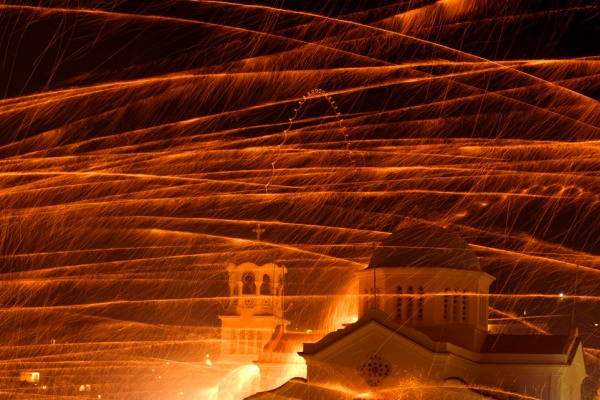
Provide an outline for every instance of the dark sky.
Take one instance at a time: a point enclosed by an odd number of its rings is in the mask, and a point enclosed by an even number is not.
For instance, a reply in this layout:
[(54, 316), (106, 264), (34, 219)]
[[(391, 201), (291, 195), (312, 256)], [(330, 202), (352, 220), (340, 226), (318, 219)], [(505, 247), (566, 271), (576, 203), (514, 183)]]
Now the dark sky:
[[(215, 58), (218, 47), (208, 39), (215, 37), (215, 25), (194, 26), (193, 21), (242, 27), (268, 32), (292, 27), (311, 18), (283, 13), (276, 18), (240, 13), (225, 5), (201, 8), (194, 2), (155, 2), (121, 1), (117, 3), (94, 2), (44, 1), (3, 2), (14, 7), (4, 8), (0, 14), (0, 50), (3, 60), (0, 66), (0, 95), (5, 98), (68, 86), (78, 82), (95, 82), (126, 77), (130, 78), (204, 67), (244, 57), (244, 44)], [(472, 2), (473, 10), (450, 23), (434, 15), (430, 27), (413, 33), (417, 37), (492, 60), (562, 58), (598, 56), (600, 52), (600, 15), (595, 1), (539, 1), (494, 2), (490, 1)], [(432, 1), (379, 2), (373, 1), (348, 2), (344, 1), (311, 2), (297, 1), (249, 2), (245, 3), (318, 14), (370, 24), (392, 15), (436, 3)], [(134, 16), (159, 16), (185, 19), (190, 22), (176, 22), (172, 20), (154, 20)], [(79, 7), (89, 10), (101, 10), (112, 14), (99, 14), (60, 10)], [(271, 44), (262, 50), (270, 53), (282, 50), (277, 44)], [(248, 37), (240, 37), (241, 42), (253, 40)]]

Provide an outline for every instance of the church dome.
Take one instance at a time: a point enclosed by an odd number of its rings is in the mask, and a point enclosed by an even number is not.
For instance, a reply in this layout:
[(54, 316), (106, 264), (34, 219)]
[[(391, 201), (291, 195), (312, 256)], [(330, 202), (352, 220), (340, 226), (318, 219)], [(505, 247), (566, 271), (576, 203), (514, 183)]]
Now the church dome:
[(466, 241), (456, 234), (446, 229), (437, 226), (421, 223), (404, 225), (398, 229), (375, 249), (369, 264), (368, 268), (422, 267), (433, 267), (466, 270), (481, 271), (478, 259)]

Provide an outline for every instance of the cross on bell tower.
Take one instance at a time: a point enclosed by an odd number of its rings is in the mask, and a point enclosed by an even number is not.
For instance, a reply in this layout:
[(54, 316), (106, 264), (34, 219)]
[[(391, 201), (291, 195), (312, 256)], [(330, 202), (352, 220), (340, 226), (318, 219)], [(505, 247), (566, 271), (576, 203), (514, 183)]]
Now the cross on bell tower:
[(256, 241), (259, 242), (260, 242), (260, 237), (261, 233), (265, 232), (265, 229), (261, 229), (261, 227), (260, 222), (258, 225), (257, 223), (257, 228), (251, 230), (257, 234), (257, 238)]

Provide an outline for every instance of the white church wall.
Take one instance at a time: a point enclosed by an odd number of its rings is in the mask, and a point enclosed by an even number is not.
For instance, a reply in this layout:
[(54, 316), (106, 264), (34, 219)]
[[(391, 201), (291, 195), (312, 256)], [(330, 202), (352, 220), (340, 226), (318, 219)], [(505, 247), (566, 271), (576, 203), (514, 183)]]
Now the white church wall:
[[(383, 310), (399, 322), (406, 323), (416, 327), (449, 324), (468, 324), (478, 326), (480, 330), (486, 331), (487, 327), (488, 300), (489, 286), (494, 278), (482, 272), (436, 268), (408, 268), (378, 268), (376, 272), (378, 299), (378, 308)], [(361, 295), (359, 302), (359, 316), (364, 314), (369, 308), (373, 308), (373, 286), (374, 278), (372, 269), (360, 271), (357, 275), (359, 283), (358, 290)]]
[[(425, 389), (438, 386), (449, 378), (455, 378), (466, 383), (469, 388), (485, 390), (499, 394), (519, 394), (547, 400), (580, 400), (579, 395), (574, 388), (579, 388), (585, 373), (584, 369), (578, 370), (576, 364), (567, 367), (559, 362), (566, 362), (565, 356), (553, 355), (534, 356), (527, 354), (504, 355), (503, 363), (487, 363), (482, 360), (488, 355), (475, 353), (450, 345), (446, 348), (440, 348), (438, 354), (376, 322), (371, 321), (334, 342), (315, 354), (305, 355), (308, 368), (308, 384), (322, 387), (341, 386), (349, 393), (370, 393), (374, 391), (391, 391), (409, 387)], [(361, 369), (361, 362), (376, 353), (385, 363), (389, 372), (376, 387), (370, 386)], [(537, 360), (540, 364), (531, 363)]]
[(306, 356), (308, 368), (308, 380), (311, 385), (324, 386), (339, 385), (342, 381), (348, 391), (357, 393), (368, 392), (374, 388), (368, 384), (359, 366), (373, 354), (379, 355), (385, 362), (389, 368), (389, 375), (382, 380), (377, 389), (390, 390), (395, 388), (400, 384), (400, 380), (408, 382), (418, 382), (426, 380), (442, 380), (445, 372), (446, 355), (438, 355), (434, 357), (433, 353), (398, 335), (390, 335), (390, 331), (375, 322), (371, 322), (351, 333), (315, 355)]

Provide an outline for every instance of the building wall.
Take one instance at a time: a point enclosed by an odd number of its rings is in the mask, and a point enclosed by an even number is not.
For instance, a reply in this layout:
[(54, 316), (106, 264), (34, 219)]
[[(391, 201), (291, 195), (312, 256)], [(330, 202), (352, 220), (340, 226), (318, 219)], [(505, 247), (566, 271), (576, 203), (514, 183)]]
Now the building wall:
[(581, 388), (585, 372), (585, 368), (583, 354), (583, 349), (580, 347), (574, 357), (572, 364), (565, 372), (561, 380), (562, 398), (566, 400), (581, 400)]
[(274, 316), (234, 316), (219, 316), (222, 322), (221, 331), (221, 339), (220, 344), (221, 358), (231, 355), (240, 355), (247, 354), (258, 355), (272, 336), (276, 327), (282, 323), (282, 319)]
[[(484, 342), (487, 331), (489, 292), (489, 286), (494, 278), (484, 272), (433, 268), (378, 268), (376, 277), (378, 297), (377, 307), (393, 317), (400, 324), (423, 331), (433, 339), (439, 341), (448, 341), (473, 350), (478, 350)], [(357, 274), (359, 282), (359, 316), (363, 315), (369, 308), (374, 308), (373, 283), (373, 270), (363, 270)]]
[[(378, 295), (377, 308), (381, 309), (400, 321), (414, 324), (431, 325), (447, 323), (466, 323), (476, 325), (482, 329), (487, 329), (487, 321), (489, 286), (494, 278), (482, 272), (431, 268), (377, 268), (377, 289)], [(374, 308), (373, 291), (373, 270), (363, 270), (357, 274), (359, 282), (359, 316), (369, 309)], [(419, 314), (420, 309), (423, 309), (422, 318)]]
[(221, 358), (232, 356), (239, 358), (239, 355), (258, 355), (262, 350), (275, 331), (276, 326), (287, 323), (283, 319), (283, 287), (285, 267), (270, 263), (261, 266), (249, 262), (238, 265), (231, 264), (227, 267), (229, 291), (229, 299), (225, 307), (227, 313), (218, 317), (222, 320), (221, 333), (221, 343), (220, 348)]
[[(546, 400), (571, 400), (570, 392), (573, 400), (579, 400), (582, 375), (576, 371), (577, 367), (558, 364), (534, 364), (535, 355), (514, 356), (515, 362), (490, 364), (473, 362), (464, 357), (445, 352), (435, 353), (400, 335), (395, 334), (388, 329), (372, 322), (351, 333), (314, 355), (307, 355), (308, 381), (311, 386), (342, 387), (349, 393), (359, 394), (372, 392), (373, 388), (368, 385), (360, 369), (361, 362), (375, 352), (389, 364), (390, 373), (377, 388), (389, 394), (399, 390), (406, 392), (411, 388), (416, 391), (441, 385), (449, 378), (456, 378), (467, 383), (469, 387), (494, 390), (500, 395), (503, 391), (517, 393)], [(567, 383), (574, 386), (571, 392)]]

